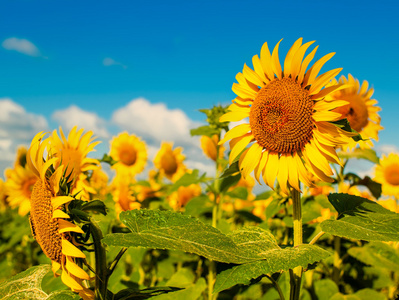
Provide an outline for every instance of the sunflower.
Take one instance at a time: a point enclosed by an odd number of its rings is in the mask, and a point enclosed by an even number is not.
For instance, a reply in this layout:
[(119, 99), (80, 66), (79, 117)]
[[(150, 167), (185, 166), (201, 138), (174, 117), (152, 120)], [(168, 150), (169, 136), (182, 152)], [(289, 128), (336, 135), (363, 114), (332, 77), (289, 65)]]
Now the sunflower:
[(234, 83), (232, 89), (238, 95), (229, 107), (230, 111), (221, 117), (219, 121), (238, 121), (249, 117), (249, 123), (243, 123), (233, 128), (226, 133), (220, 144), (230, 140), (231, 151), (229, 158), (230, 164), (249, 145), (239, 158), (239, 166), (244, 178), (253, 171), (258, 182), (261, 174), (266, 184), (274, 188), (276, 178), (283, 193), (288, 194), (288, 185), (300, 191), (299, 180), (309, 187), (313, 185), (307, 170), (321, 180), (329, 182), (334, 181), (328, 176), (333, 174), (329, 162), (341, 163), (333, 147), (347, 143), (349, 134), (331, 122), (341, 120), (343, 114), (331, 111), (348, 103), (345, 101), (332, 99), (328, 101), (324, 98), (330, 93), (345, 87), (341, 84), (325, 87), (342, 69), (334, 69), (318, 76), (321, 68), (335, 53), (327, 54), (314, 63), (312, 67), (306, 70), (316, 51), (317, 47), (304, 58), (306, 50), (314, 41), (302, 44), (302, 37), (293, 44), (286, 57), (282, 68), (279, 61), (278, 50), (280, 42), (276, 45), (271, 55), (267, 43), (262, 46), (260, 58), (256, 54), (253, 58), (254, 71), (245, 64), (242, 73), (238, 73), (236, 77), (238, 83)]
[(169, 195), (168, 200), (170, 206), (176, 211), (178, 211), (182, 209), (191, 199), (200, 195), (201, 193), (201, 189), (200, 185), (196, 184), (190, 184), (192, 185), (184, 186), (180, 186), (177, 191), (174, 192)]
[(394, 153), (390, 153), (388, 156), (382, 155), (380, 162), (375, 168), (374, 174), (375, 174), (374, 180), (382, 185), (382, 194), (395, 197), (399, 200), (399, 154)]
[(8, 171), (7, 179), (5, 184), (6, 186), (8, 196), (7, 201), (10, 207), (14, 208), (18, 207), (18, 214), (22, 216), (27, 215), (30, 210), (30, 201), (32, 190), (34, 185), (38, 179), (34, 172), (27, 166), (16, 165), (14, 169)]
[(162, 176), (165, 175), (170, 181), (174, 182), (179, 179), (183, 175), (184, 175), (186, 171), (186, 167), (183, 163), (185, 156), (181, 153), (183, 149), (181, 147), (177, 147), (173, 150), (173, 143), (163, 142), (160, 149), (154, 159), (154, 165), (159, 171)]
[(116, 211), (118, 214), (122, 211), (132, 210), (136, 209), (140, 209), (142, 203), (138, 202), (134, 188), (135, 181), (132, 177), (126, 176), (119, 174), (113, 180), (111, 184), (111, 192), (116, 205)]
[[(33, 235), (42, 249), (46, 256), (50, 258), (52, 262), (52, 270), (56, 276), (61, 268), (61, 278), (63, 282), (84, 299), (94, 299), (94, 293), (84, 285), (84, 280), (90, 280), (89, 275), (77, 264), (87, 256), (74, 244), (74, 235), (77, 233), (84, 233), (80, 227), (75, 224), (70, 220), (70, 216), (66, 212), (66, 207), (74, 198), (66, 194), (60, 185), (65, 186), (63, 183), (67, 182), (65, 175), (66, 167), (60, 163), (60, 153), (54, 156), (50, 149), (51, 137), (43, 140), (45, 133), (40, 132), (33, 139), (27, 154), (27, 164), (37, 177), (37, 180), (33, 187), (31, 198), (30, 222)], [(47, 152), (46, 158), (43, 156)], [(67, 185), (71, 185), (70, 181)]]
[(131, 175), (135, 175), (143, 171), (147, 161), (147, 155), (146, 144), (138, 137), (134, 135), (130, 135), (126, 131), (113, 138), (110, 143), (110, 156), (118, 162), (112, 166), (118, 172), (126, 173), (127, 172)]
[(219, 140), (219, 139), (218, 135), (214, 135), (211, 137), (205, 136), (201, 136), (201, 147), (205, 155), (214, 161), (218, 160), (217, 159), (217, 158), (222, 159), (224, 155), (225, 148), (221, 145), (219, 148), (219, 152), (217, 155), (218, 149), (217, 151), (217, 147)]
[(61, 127), (59, 127), (61, 139), (58, 135), (57, 131), (54, 130), (51, 136), (50, 150), (51, 156), (60, 158), (54, 162), (57, 169), (59, 165), (63, 165), (65, 170), (65, 176), (71, 184), (73, 193), (82, 192), (82, 195), (92, 192), (86, 180), (86, 176), (81, 174), (87, 171), (94, 170), (99, 168), (99, 160), (87, 157), (88, 153), (94, 150), (95, 146), (101, 142), (93, 142), (94, 138), (92, 137), (93, 133), (89, 131), (83, 135), (83, 129), (79, 129), (78, 131), (75, 125), (70, 132), (67, 139), (65, 136)]
[[(360, 85), (359, 80), (354, 78), (350, 73), (347, 78), (343, 75), (338, 82), (349, 86), (348, 88), (333, 92), (327, 97), (329, 98), (348, 101), (349, 103), (334, 110), (336, 112), (342, 113), (343, 117), (349, 121), (351, 127), (355, 130), (362, 136), (363, 140), (356, 142), (352, 140), (344, 147), (353, 150), (358, 144), (360, 148), (364, 149), (373, 147), (373, 143), (371, 139), (378, 141), (378, 132), (384, 128), (380, 124), (380, 119), (378, 112), (382, 108), (375, 106), (378, 102), (374, 99), (371, 99), (374, 91), (373, 88), (368, 89), (369, 84), (366, 80)], [(337, 84), (337, 82), (334, 78), (332, 84)]]

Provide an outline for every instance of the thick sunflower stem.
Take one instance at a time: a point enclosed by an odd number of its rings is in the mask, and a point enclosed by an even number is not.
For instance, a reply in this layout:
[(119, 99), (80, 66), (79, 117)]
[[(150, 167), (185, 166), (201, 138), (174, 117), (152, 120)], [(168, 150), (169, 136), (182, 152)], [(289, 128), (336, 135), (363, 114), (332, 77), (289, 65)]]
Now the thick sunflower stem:
[(106, 253), (105, 248), (101, 241), (103, 237), (102, 232), (100, 228), (96, 222), (92, 219), (90, 219), (90, 230), (94, 245), (95, 261), (95, 271), (96, 275), (95, 280), (95, 299), (104, 300), (106, 299), (107, 291), (108, 276), (108, 272), (106, 258)]
[[(294, 247), (300, 246), (303, 242), (302, 229), (302, 215), (300, 194), (297, 190), (293, 188), (292, 190), (293, 208), (293, 221)], [(298, 300), (300, 296), (301, 288), (301, 283), (303, 268), (299, 266), (290, 271), (290, 287), (291, 285), (290, 293), (290, 300)]]

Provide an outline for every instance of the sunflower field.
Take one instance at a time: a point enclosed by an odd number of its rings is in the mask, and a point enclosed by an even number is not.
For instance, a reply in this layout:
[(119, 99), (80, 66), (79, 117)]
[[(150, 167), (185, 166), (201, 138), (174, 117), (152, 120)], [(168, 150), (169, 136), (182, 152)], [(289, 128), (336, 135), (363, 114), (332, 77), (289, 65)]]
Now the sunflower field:
[[(361, 82), (350, 74), (343, 76), (339, 67), (320, 74), (321, 67), (335, 55), (330, 52), (312, 63), (318, 46), (297, 39), (280, 64), (279, 43), (270, 51), (267, 42), (252, 59), (252, 68), (245, 64), (232, 87), (236, 97), (230, 105), (201, 109), (207, 124), (191, 130), (191, 135), (199, 137), (204, 155), (215, 167), (212, 175), (186, 167), (184, 149), (167, 140), (161, 144), (153, 161), (149, 162), (146, 142), (132, 132), (122, 132), (111, 139), (109, 153), (98, 154), (96, 133), (76, 127), (66, 133), (60, 128), (51, 132), (38, 132), (28, 147), (21, 147), (16, 154), (14, 167), (6, 170), (0, 184), (0, 299), (90, 299), (113, 300), (142, 299), (166, 300), (225, 299), (304, 299), (349, 299), (398, 299), (399, 289), (399, 153), (377, 156), (373, 143), (381, 129), (378, 104), (367, 81)], [(361, 160), (374, 164), (374, 175), (361, 177), (347, 169), (350, 160)]]

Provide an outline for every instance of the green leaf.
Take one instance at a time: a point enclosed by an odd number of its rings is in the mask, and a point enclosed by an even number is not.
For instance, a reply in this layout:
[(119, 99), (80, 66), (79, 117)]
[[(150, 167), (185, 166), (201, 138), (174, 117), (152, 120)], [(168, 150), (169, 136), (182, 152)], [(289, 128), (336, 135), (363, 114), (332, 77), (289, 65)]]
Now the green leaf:
[(382, 294), (372, 289), (367, 288), (358, 291), (355, 293), (350, 295), (346, 295), (339, 293), (335, 294), (334, 296), (329, 299), (332, 300), (386, 300), (386, 297)]
[(120, 213), (120, 220), (133, 232), (129, 233), (118, 233), (106, 235), (103, 241), (108, 245), (112, 246), (135, 247), (143, 247), (157, 249), (162, 249), (179, 250), (200, 255), (213, 260), (228, 263), (243, 263), (251, 261), (258, 260), (262, 258), (258, 253), (244, 251), (242, 247), (237, 245), (231, 237), (227, 236), (214, 227), (202, 223), (198, 219), (175, 212), (169, 211), (133, 210)]
[(340, 158), (351, 159), (349, 158), (363, 159), (367, 160), (373, 163), (378, 164), (379, 162), (379, 158), (376, 153), (373, 149), (364, 149), (356, 148), (351, 152), (347, 152), (341, 151), (337, 154)]
[(333, 235), (352, 239), (356, 239), (368, 241), (399, 241), (399, 214), (390, 211), (382, 207), (376, 202), (357, 196), (345, 194), (331, 194), (327, 197), (339, 214), (337, 220), (325, 220), (320, 225), (322, 230)]
[(241, 177), (241, 174), (236, 174), (238, 175), (230, 176), (222, 178), (220, 185), (220, 193), (222, 193), (226, 191), (231, 187), (237, 184), (239, 181)]
[(330, 299), (334, 294), (339, 293), (339, 289), (335, 282), (329, 279), (323, 279), (315, 281), (314, 282), (314, 288), (317, 299)]
[(237, 174), (237, 172), (240, 172), (239, 168), (239, 164), (238, 160), (236, 160), (226, 169), (225, 169), (223, 173), (220, 177), (221, 179), (227, 177), (232, 176)]
[[(266, 255), (267, 259), (235, 266), (218, 274), (216, 280), (214, 290), (215, 293), (229, 288), (237, 284), (250, 284), (251, 279), (267, 274), (273, 273), (281, 270), (285, 271), (300, 266), (306, 268), (309, 264), (317, 262), (331, 255), (330, 253), (315, 245), (303, 245), (293, 248), (280, 249), (276, 243), (275, 247), (263, 248), (262, 255)], [(249, 243), (247, 246), (252, 247)]]
[(107, 215), (106, 207), (104, 202), (100, 200), (92, 200), (88, 202), (87, 202), (82, 205), (82, 210), (85, 211), (91, 211), (105, 215)]
[(362, 185), (367, 187), (374, 197), (378, 199), (381, 195), (382, 191), (382, 185), (372, 180), (369, 176), (365, 176), (363, 179), (361, 178), (357, 175), (353, 173), (349, 173), (345, 174), (345, 180), (346, 180), (350, 181), (350, 185), (353, 186), (358, 185)]
[(34, 299), (36, 300), (47, 299), (48, 295), (41, 289), (41, 283), (44, 276), (48, 273), (50, 269), (50, 265), (46, 264), (32, 267), (27, 270), (16, 275), (12, 277), (8, 280), (0, 284), (0, 299), (5, 300), (17, 300)]
[(204, 135), (210, 137), (211, 137), (216, 134), (219, 134), (219, 130), (215, 128), (211, 128), (210, 126), (206, 125), (205, 126), (201, 126), (197, 128), (193, 129), (190, 130), (191, 137), (192, 136), (196, 136), (200, 135), (200, 136)]
[(373, 242), (361, 247), (353, 247), (348, 250), (349, 255), (368, 265), (376, 267), (384, 268), (390, 270), (394, 272), (399, 270), (399, 251), (390, 245), (380, 242)]
[(178, 291), (160, 295), (159, 296), (151, 297), (151, 299), (156, 300), (194, 300), (199, 299), (199, 298), (206, 288), (207, 286), (206, 282), (204, 278), (200, 278), (195, 284), (192, 284), (186, 288)]
[(110, 155), (106, 154), (104, 154), (101, 160), (98, 161), (102, 162), (107, 163), (111, 166), (112, 166), (118, 162), (119, 161), (114, 160)]

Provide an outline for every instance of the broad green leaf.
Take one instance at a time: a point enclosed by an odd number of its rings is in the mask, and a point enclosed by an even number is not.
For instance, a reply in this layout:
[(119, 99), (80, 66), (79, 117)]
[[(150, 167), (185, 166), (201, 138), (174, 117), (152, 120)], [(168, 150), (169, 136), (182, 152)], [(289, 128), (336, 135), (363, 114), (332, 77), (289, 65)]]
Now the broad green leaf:
[(386, 297), (382, 294), (372, 289), (367, 288), (358, 291), (354, 294), (346, 295), (339, 293), (336, 294), (331, 297), (330, 300), (386, 300)]
[(375, 198), (377, 199), (381, 196), (382, 190), (382, 185), (379, 183), (372, 180), (369, 176), (365, 176), (364, 178), (359, 177), (357, 174), (352, 173), (349, 173), (345, 174), (345, 180), (349, 181), (351, 186), (361, 185), (366, 186)]
[(228, 188), (229, 188), (237, 184), (239, 181), (241, 177), (241, 174), (237, 174), (237, 175), (225, 177), (223, 178), (222, 179), (220, 183), (220, 188), (219, 188), (221, 193), (222, 193), (228, 190)]
[(323, 279), (315, 281), (314, 282), (314, 288), (317, 299), (330, 299), (334, 294), (339, 293), (339, 289), (335, 282), (329, 279)]
[(337, 220), (325, 220), (320, 225), (322, 230), (333, 235), (352, 239), (356, 239), (368, 241), (399, 241), (399, 214), (390, 211), (384, 208), (376, 202), (357, 196), (345, 194), (331, 194), (327, 197), (339, 214)]
[(376, 153), (373, 149), (363, 149), (357, 148), (350, 152), (346, 152), (342, 151), (338, 153), (338, 156), (342, 158), (351, 159), (349, 158), (363, 159), (367, 160), (373, 163), (377, 164), (379, 163), (379, 159)]
[(370, 265), (376, 267), (384, 268), (395, 272), (399, 270), (399, 251), (390, 245), (380, 242), (373, 242), (361, 247), (353, 247), (348, 250), (349, 254), (365, 264)]
[(242, 247), (237, 245), (233, 240), (238, 233), (233, 234), (232, 237), (227, 236), (214, 227), (205, 224), (195, 218), (171, 211), (133, 210), (120, 213), (120, 220), (133, 232), (129, 233), (117, 233), (108, 235), (102, 240), (108, 245), (112, 246), (135, 247), (142, 247), (160, 249), (181, 250), (185, 252), (194, 253), (216, 261), (228, 263), (243, 263), (258, 260), (262, 258), (261, 254), (245, 251)]
[(331, 255), (330, 253), (315, 245), (303, 245), (293, 248), (291, 247), (282, 249), (277, 246), (274, 248), (271, 247), (268, 249), (263, 248), (262, 255), (264, 255), (266, 259), (235, 266), (220, 273), (217, 276), (214, 289), (216, 293), (238, 284), (250, 284), (251, 279), (256, 278), (262, 275), (277, 272), (281, 270), (285, 271), (300, 266), (306, 268), (309, 264), (317, 262)]
[(27, 270), (16, 275), (12, 277), (8, 280), (0, 285), (0, 299), (5, 300), (19, 300), (34, 299), (36, 300), (47, 299), (48, 295), (41, 289), (41, 283), (44, 276), (48, 273), (50, 269), (50, 265), (40, 265), (32, 267)]
[(189, 215), (196, 217), (198, 217), (203, 214), (209, 212), (211, 212), (213, 207), (213, 203), (212, 203), (207, 195), (202, 195), (193, 198), (186, 204), (184, 214)]
[(193, 272), (190, 268), (181, 268), (175, 273), (171, 276), (171, 278), (167, 281), (166, 286), (176, 287), (181, 288), (185, 288), (193, 284), (195, 277), (194, 273)]
[(245, 187), (239, 187), (235, 188), (231, 191), (226, 193), (229, 197), (243, 200), (247, 200), (248, 198), (248, 189)]
[(220, 178), (225, 178), (230, 176), (234, 176), (237, 175), (238, 172), (240, 172), (239, 168), (239, 164), (238, 160), (235, 160), (227, 169), (226, 168)]
[(165, 293), (169, 293), (174, 292), (180, 290), (180, 288), (166, 287), (152, 287), (145, 289), (141, 290), (135, 289), (130, 288), (119, 291), (118, 293), (113, 296), (113, 300), (127, 300), (148, 299), (154, 299), (153, 297), (164, 294)]

